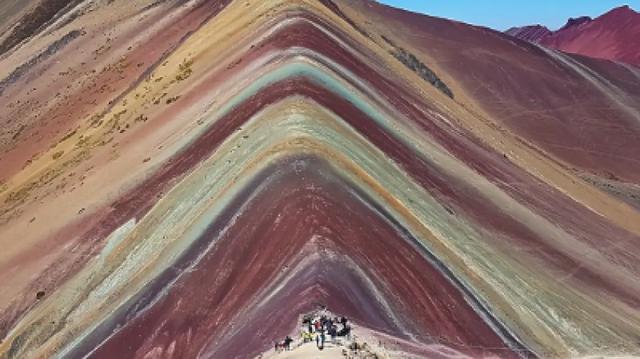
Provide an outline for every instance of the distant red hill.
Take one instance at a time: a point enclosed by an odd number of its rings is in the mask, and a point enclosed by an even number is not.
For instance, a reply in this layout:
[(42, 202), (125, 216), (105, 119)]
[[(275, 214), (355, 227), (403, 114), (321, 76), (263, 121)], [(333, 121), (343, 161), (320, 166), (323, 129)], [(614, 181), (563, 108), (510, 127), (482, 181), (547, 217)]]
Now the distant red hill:
[(510, 28), (506, 33), (524, 40), (534, 42), (550, 48), (592, 57), (614, 60), (636, 65), (640, 65), (640, 14), (628, 6), (623, 6), (614, 9), (594, 19), (587, 16), (569, 19), (566, 25), (555, 31), (551, 31), (544, 26), (538, 25)]

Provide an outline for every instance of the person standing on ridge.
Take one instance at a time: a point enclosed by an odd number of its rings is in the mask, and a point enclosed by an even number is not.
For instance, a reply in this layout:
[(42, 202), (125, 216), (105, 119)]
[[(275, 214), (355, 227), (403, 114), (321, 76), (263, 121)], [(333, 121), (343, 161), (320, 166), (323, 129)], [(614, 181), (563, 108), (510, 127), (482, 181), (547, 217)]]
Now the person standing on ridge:
[(335, 344), (336, 342), (337, 331), (337, 327), (336, 325), (332, 325), (329, 330), (329, 334), (331, 337), (332, 344)]

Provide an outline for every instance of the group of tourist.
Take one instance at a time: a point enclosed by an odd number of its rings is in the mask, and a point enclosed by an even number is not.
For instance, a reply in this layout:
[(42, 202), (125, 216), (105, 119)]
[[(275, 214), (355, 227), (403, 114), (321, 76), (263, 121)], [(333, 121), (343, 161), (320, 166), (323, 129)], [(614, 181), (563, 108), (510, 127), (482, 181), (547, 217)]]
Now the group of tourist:
[(275, 351), (278, 352), (285, 350), (292, 350), (291, 345), (293, 341), (293, 340), (290, 336), (286, 336), (286, 338), (281, 342), (276, 342), (275, 345)]
[[(301, 335), (303, 342), (310, 342), (315, 336), (316, 344), (320, 350), (324, 349), (324, 343), (328, 335), (331, 338), (331, 343), (335, 344), (336, 340), (336, 337), (343, 337), (348, 336), (351, 332), (351, 328), (348, 323), (348, 319), (344, 317), (339, 318), (337, 317), (331, 318), (328, 316), (323, 314), (315, 318), (305, 317), (302, 321), (303, 328)], [(339, 330), (337, 325), (340, 324), (341, 328)]]
[[(348, 319), (344, 316), (340, 318), (336, 317), (332, 318), (324, 314), (314, 317), (305, 317), (302, 322), (303, 326), (301, 337), (304, 343), (309, 342), (315, 339), (316, 344), (319, 350), (323, 350), (327, 336), (331, 337), (332, 344), (335, 344), (337, 337), (342, 337), (349, 336), (351, 329), (348, 323)], [(339, 323), (341, 326), (340, 330), (338, 327)]]
[[(349, 337), (351, 333), (351, 328), (346, 317), (331, 317), (326, 314), (319, 314), (315, 316), (305, 316), (302, 321), (301, 339), (303, 343), (307, 343), (315, 341), (318, 349), (323, 351), (326, 339), (330, 336), (332, 344), (335, 344), (337, 337)], [(275, 343), (275, 349), (277, 352), (285, 350), (292, 350), (291, 345), (294, 340), (288, 335), (283, 341)]]

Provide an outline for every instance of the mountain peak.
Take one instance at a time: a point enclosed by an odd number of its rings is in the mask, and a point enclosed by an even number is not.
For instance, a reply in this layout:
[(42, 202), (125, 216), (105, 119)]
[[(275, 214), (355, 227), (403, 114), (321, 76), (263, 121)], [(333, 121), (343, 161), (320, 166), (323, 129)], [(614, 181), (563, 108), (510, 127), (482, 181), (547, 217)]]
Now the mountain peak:
[(520, 38), (529, 41), (536, 42), (545, 37), (551, 34), (551, 31), (545, 26), (538, 24), (534, 25), (519, 27), (513, 27), (507, 30), (506, 33), (512, 36)]
[(636, 16), (638, 15), (638, 12), (637, 12), (629, 6), (628, 5), (624, 5), (619, 7), (614, 8), (607, 12), (601, 15), (600, 18), (604, 18), (609, 19), (614, 18), (618, 19), (619, 18), (626, 18)]
[(524, 40), (537, 43), (547, 47), (567, 52), (598, 58), (620, 61), (638, 65), (640, 61), (640, 14), (627, 5), (614, 8), (595, 18), (584, 16), (569, 19), (564, 26), (555, 31), (543, 32), (538, 30), (533, 37), (530, 30), (537, 27), (528, 26), (509, 29), (506, 33)]
[(565, 30), (569, 28), (576, 27), (581, 25), (592, 21), (592, 18), (588, 16), (582, 16), (574, 18), (569, 18), (567, 22), (560, 30)]
[(638, 13), (634, 10), (628, 5), (623, 5), (612, 9), (610, 12), (610, 13), (614, 12), (621, 13), (631, 13), (636, 14)]

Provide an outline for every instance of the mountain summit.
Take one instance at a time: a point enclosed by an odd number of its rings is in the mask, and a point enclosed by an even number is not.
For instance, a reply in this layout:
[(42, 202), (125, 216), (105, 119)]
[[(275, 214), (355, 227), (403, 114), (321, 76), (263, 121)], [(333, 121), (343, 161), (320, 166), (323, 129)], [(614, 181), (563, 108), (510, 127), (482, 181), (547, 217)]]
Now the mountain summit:
[(517, 37), (524, 40), (532, 42), (538, 42), (539, 40), (548, 36), (552, 33), (546, 26), (541, 25), (533, 25), (521, 27), (514, 27), (507, 30), (506, 33), (512, 36)]
[(540, 25), (511, 28), (505, 32), (509, 35), (550, 48), (572, 53), (593, 57), (619, 61), (640, 66), (640, 14), (627, 5), (613, 9), (594, 19), (587, 16), (569, 19), (563, 27), (555, 31), (536, 30), (532, 35), (532, 29), (538, 29)]

